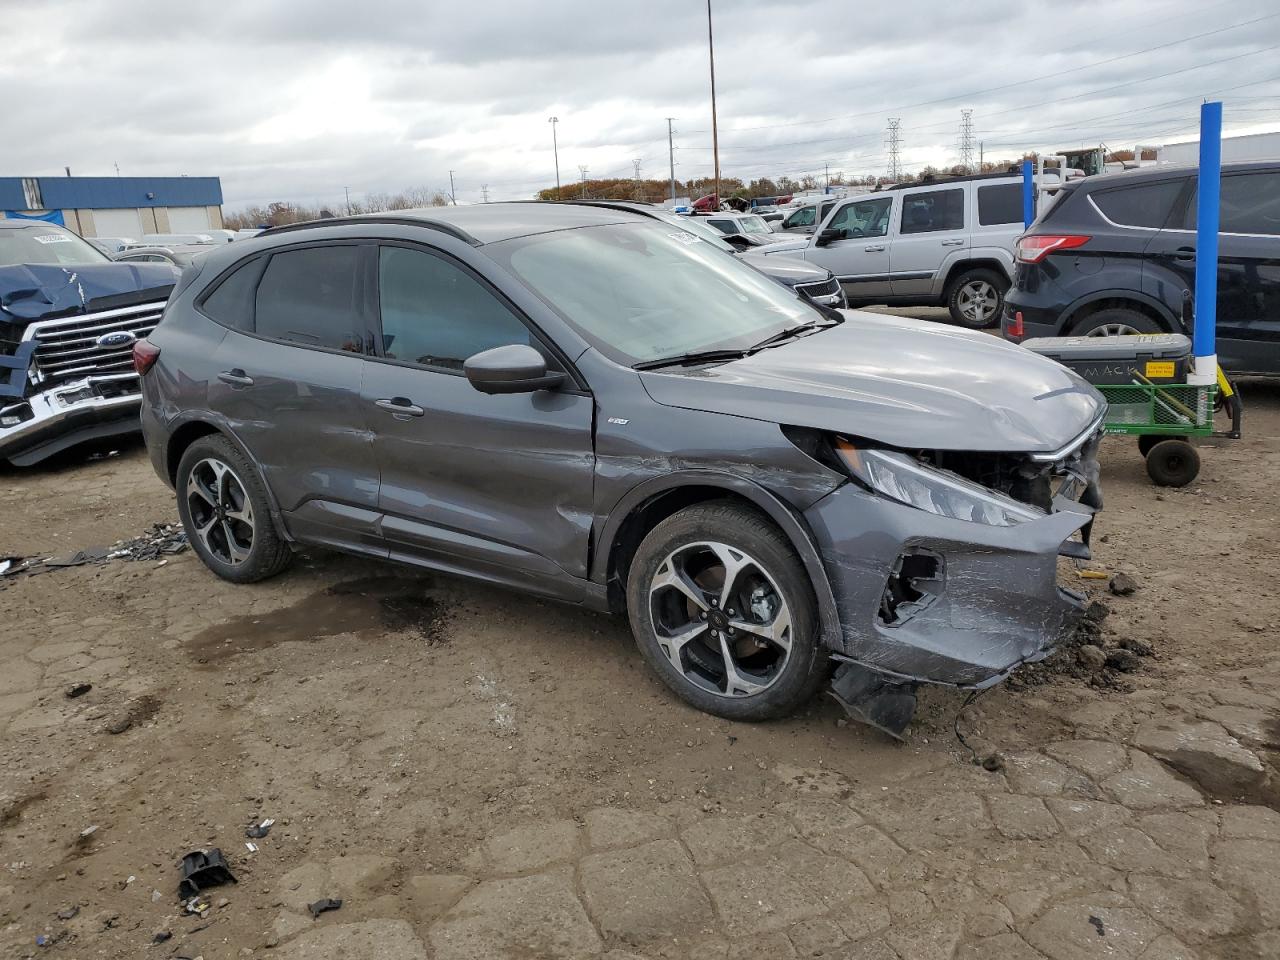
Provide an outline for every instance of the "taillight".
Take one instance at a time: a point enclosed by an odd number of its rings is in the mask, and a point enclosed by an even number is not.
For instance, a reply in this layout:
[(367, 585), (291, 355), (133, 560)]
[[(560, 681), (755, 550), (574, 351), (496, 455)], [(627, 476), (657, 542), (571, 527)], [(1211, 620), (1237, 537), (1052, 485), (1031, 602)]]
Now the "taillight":
[(1024, 326), (1023, 315), (1021, 311), (1016, 311), (1012, 320), (1008, 322), (1006, 329), (1007, 336), (1012, 337), (1020, 337), (1024, 336)]
[(142, 339), (134, 344), (132, 352), (132, 363), (137, 374), (144, 375), (150, 370), (160, 355), (160, 348), (148, 340)]
[(1020, 238), (1016, 246), (1016, 257), (1018, 261), (1033, 264), (1041, 262), (1049, 253), (1081, 247), (1090, 240), (1090, 236), (1076, 235), (1028, 235)]

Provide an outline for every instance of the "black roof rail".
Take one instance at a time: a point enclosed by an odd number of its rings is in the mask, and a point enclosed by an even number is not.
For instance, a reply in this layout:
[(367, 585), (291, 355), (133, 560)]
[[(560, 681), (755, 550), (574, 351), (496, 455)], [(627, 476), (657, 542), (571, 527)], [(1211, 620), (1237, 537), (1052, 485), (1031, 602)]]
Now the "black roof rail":
[(444, 221), (406, 216), (388, 215), (359, 215), (313, 220), (271, 227), (263, 231), (258, 236), (281, 234), (279, 233), (335, 226), (363, 225), (372, 223), (423, 227), (443, 232), (472, 246), (482, 246), (481, 242), (465, 231)]

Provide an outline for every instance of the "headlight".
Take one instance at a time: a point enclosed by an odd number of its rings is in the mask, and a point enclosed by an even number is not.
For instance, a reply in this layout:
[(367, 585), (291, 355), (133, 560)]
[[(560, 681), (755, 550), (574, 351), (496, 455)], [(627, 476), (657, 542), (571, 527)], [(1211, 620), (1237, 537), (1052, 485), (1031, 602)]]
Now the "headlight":
[(1046, 516), (1043, 511), (970, 481), (952, 472), (926, 466), (907, 454), (895, 451), (859, 449), (843, 438), (836, 438), (835, 449), (851, 473), (873, 490), (891, 499), (941, 516), (996, 526), (1011, 526)]

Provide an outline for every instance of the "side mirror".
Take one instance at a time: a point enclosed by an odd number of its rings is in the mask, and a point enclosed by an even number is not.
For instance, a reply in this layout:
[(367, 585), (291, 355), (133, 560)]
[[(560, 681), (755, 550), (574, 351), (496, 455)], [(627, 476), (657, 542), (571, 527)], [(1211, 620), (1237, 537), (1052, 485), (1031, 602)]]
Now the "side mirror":
[(843, 239), (843, 231), (838, 228), (825, 228), (820, 231), (817, 236), (815, 242), (815, 246), (825, 246), (835, 241)]
[(545, 357), (537, 350), (526, 344), (512, 344), (483, 351), (472, 356), (464, 362), (464, 373), (474, 388), (486, 394), (504, 394), (525, 393), (554, 389), (564, 381), (564, 374), (556, 372), (548, 373)]

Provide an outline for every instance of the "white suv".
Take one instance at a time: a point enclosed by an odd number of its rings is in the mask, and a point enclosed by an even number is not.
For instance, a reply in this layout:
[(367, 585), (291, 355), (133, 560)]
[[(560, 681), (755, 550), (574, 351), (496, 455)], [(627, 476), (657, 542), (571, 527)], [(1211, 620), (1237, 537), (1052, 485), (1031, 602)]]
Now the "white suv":
[(956, 323), (975, 329), (998, 323), (1014, 270), (1014, 244), (1023, 231), (1021, 177), (997, 174), (897, 186), (884, 191), (850, 197), (835, 204), (814, 236), (770, 245), (761, 253), (796, 255), (834, 272), (841, 282), (851, 304), (946, 305)]

